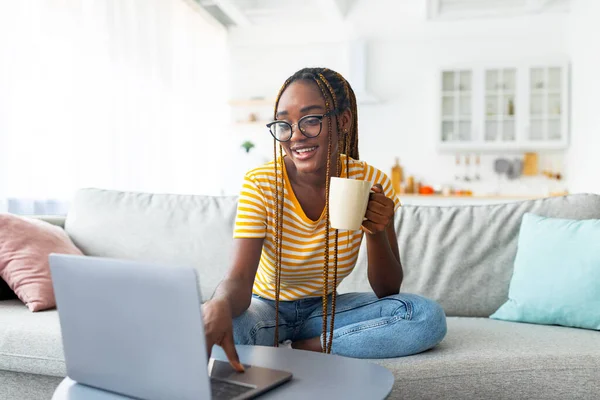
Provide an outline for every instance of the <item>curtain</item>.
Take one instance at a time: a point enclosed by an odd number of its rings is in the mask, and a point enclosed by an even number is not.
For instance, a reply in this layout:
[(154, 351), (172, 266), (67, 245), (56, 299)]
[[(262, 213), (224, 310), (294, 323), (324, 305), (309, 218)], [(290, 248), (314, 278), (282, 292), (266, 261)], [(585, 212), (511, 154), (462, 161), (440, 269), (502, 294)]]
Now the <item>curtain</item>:
[(65, 213), (76, 190), (85, 186), (121, 190), (180, 193), (215, 194), (219, 175), (211, 172), (219, 162), (218, 147), (222, 140), (223, 122), (227, 117), (227, 31), (215, 22), (193, 0), (0, 0), (0, 211), (24, 213)]

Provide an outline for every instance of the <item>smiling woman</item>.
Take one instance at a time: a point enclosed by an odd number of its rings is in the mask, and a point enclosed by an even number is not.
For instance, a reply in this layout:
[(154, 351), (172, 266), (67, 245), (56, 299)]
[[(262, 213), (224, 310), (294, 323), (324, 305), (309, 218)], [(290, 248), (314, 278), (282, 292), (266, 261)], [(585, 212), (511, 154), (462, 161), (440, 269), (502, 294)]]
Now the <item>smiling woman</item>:
[[(387, 175), (358, 158), (358, 113), (355, 94), (348, 82), (337, 72), (324, 68), (306, 68), (295, 73), (282, 86), (275, 103), (274, 120), (267, 125), (274, 139), (274, 161), (247, 172), (240, 195), (234, 234), (233, 262), (225, 279), (219, 286), (213, 298), (203, 306), (208, 346), (221, 345), (234, 365), (240, 368), (233, 344), (279, 345), (281, 340), (289, 341), (294, 348), (365, 358), (397, 357), (423, 351), (439, 344), (446, 332), (445, 314), (437, 303), (416, 295), (400, 293), (403, 274), (393, 221), (400, 204)], [(338, 232), (329, 225), (329, 190), (331, 176), (368, 181), (372, 190), (361, 230)], [(337, 295), (337, 286), (353, 270), (365, 232), (368, 252), (368, 277), (373, 293), (354, 293)]]

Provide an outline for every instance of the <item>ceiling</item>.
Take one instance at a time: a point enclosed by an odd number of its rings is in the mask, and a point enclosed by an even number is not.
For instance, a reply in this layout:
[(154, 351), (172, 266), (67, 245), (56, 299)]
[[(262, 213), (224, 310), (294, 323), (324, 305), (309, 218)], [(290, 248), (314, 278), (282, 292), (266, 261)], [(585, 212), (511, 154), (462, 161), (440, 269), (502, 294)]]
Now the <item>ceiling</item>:
[(344, 19), (356, 0), (230, 0), (195, 0), (224, 26), (237, 26), (266, 25), (278, 21), (285, 21), (293, 17), (296, 21), (312, 21), (316, 22), (335, 21), (340, 21)]
[[(201, 6), (223, 25), (227, 27), (236, 26), (263, 26), (271, 24), (275, 21), (286, 21), (293, 17), (297, 21), (311, 21), (317, 23), (322, 22), (343, 21), (358, 0), (208, 0), (196, 0)], [(427, 10), (427, 18), (431, 20), (498, 17), (568, 10), (570, 0), (410, 0), (423, 3)], [(378, 0), (369, 0), (373, 6), (384, 7), (386, 3)]]
[(457, 19), (474, 18), (499, 17), (515, 15), (536, 14), (557, 11), (567, 11), (569, 6), (570, 0), (428, 0), (428, 19)]

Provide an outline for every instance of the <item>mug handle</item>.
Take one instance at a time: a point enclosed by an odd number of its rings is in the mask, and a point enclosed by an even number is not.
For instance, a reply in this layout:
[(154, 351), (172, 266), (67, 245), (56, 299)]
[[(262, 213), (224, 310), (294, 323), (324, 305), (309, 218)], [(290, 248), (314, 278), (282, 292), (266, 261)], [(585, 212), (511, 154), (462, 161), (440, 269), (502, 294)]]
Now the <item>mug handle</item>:
[[(370, 194), (374, 194), (377, 193), (372, 190), (370, 190), (369, 192)], [(369, 220), (365, 217), (367, 216), (363, 217), (363, 221)]]

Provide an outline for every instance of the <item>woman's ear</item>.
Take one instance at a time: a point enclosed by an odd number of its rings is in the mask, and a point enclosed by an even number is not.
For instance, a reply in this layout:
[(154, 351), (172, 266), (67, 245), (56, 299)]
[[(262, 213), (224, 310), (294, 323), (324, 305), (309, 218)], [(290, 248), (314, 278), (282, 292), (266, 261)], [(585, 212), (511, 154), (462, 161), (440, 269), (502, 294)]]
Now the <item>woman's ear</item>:
[(340, 123), (341, 133), (347, 134), (352, 128), (353, 118), (352, 113), (349, 109), (345, 109), (340, 115), (339, 119)]

